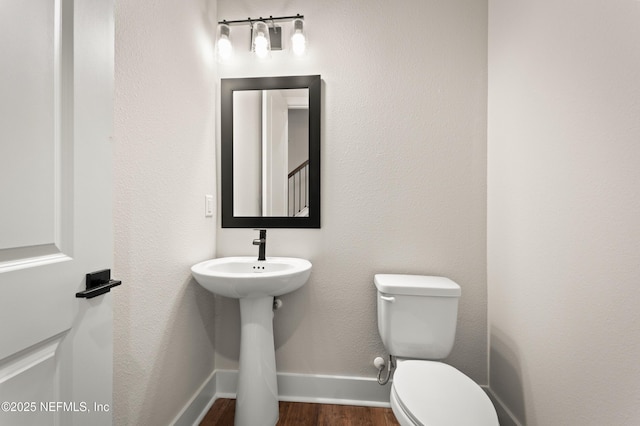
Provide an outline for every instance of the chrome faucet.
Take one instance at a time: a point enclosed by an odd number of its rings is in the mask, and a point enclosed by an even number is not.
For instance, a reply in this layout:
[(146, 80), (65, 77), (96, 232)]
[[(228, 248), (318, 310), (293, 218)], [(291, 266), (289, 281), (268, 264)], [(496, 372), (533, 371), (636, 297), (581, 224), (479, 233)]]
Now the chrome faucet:
[(259, 239), (254, 239), (253, 241), (253, 245), (257, 245), (259, 246), (259, 250), (258, 261), (262, 261), (266, 260), (265, 254), (266, 250), (266, 229), (259, 229)]

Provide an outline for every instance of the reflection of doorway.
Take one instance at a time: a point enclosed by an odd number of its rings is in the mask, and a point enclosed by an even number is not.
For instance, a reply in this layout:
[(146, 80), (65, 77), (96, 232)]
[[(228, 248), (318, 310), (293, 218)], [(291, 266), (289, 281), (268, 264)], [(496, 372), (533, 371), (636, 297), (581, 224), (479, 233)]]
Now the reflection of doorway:
[(287, 216), (287, 183), (288, 157), (288, 107), (284, 97), (280, 91), (264, 91), (263, 102), (262, 143), (262, 162), (262, 188), (263, 192), (262, 201), (262, 216)]
[(277, 90), (264, 91), (262, 98), (262, 173), (261, 178), (262, 186), (262, 216), (308, 216), (308, 177), (309, 139), (308, 95), (306, 89)]

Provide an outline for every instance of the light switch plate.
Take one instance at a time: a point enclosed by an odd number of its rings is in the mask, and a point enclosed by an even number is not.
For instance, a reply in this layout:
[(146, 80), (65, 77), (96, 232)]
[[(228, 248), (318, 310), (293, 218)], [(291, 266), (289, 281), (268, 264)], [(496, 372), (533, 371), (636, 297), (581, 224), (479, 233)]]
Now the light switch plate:
[(212, 217), (213, 215), (214, 205), (213, 196), (211, 195), (205, 195), (205, 217)]

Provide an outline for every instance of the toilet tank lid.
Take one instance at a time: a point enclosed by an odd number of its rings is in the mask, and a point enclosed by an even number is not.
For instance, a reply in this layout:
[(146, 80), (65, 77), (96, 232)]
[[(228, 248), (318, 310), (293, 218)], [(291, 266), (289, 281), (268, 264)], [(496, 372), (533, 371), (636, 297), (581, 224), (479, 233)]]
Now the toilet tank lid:
[(376, 274), (374, 277), (374, 282), (379, 292), (398, 295), (434, 296), (445, 297), (460, 297), (461, 293), (461, 289), (459, 285), (446, 277), (417, 275), (397, 274)]

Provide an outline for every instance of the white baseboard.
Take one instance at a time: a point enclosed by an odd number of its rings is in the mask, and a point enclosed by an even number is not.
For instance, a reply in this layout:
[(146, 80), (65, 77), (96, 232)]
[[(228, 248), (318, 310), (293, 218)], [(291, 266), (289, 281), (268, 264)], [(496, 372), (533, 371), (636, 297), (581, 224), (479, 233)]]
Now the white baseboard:
[[(278, 373), (278, 392), (280, 401), (301, 402), (382, 407), (389, 407), (390, 383), (384, 386), (379, 385), (375, 378), (287, 373)], [(219, 398), (236, 398), (237, 370), (215, 370), (191, 399), (171, 424), (175, 426), (188, 426), (197, 425), (204, 417), (215, 400)]]

